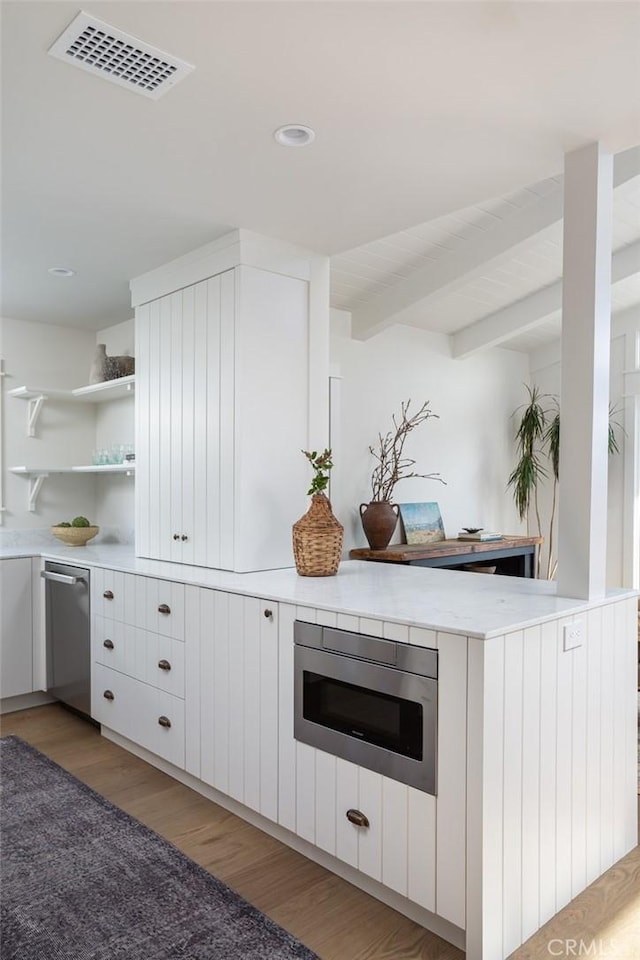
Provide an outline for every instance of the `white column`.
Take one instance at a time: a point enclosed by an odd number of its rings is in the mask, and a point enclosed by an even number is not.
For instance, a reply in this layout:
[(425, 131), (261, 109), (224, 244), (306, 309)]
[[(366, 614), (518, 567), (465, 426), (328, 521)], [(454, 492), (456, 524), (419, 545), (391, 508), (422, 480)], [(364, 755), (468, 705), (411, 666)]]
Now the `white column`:
[(624, 405), (624, 423), (625, 435), (623, 439), (624, 453), (623, 551), (623, 586), (640, 588), (640, 330), (625, 332)]
[(566, 156), (564, 178), (563, 288), (562, 323), (560, 475), (558, 560), (558, 595), (593, 600), (604, 595), (606, 585), (608, 426), (611, 290), (613, 158), (602, 151), (599, 144), (593, 143)]

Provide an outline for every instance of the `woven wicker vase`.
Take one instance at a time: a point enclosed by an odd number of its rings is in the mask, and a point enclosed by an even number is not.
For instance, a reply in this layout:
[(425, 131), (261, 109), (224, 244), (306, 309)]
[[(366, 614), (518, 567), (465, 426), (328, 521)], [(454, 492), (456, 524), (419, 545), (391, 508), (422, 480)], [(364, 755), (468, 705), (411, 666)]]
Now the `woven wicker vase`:
[(332, 512), (330, 501), (324, 494), (313, 494), (310, 508), (306, 514), (293, 525), (293, 550), (297, 573), (302, 576), (315, 577), (336, 575), (340, 561), (344, 534), (344, 529)]

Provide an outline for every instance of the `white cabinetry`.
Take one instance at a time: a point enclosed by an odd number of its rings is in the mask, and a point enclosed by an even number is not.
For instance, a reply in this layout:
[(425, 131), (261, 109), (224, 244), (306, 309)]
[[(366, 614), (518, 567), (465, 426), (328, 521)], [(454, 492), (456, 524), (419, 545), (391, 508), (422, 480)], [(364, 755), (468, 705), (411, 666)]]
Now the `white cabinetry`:
[(301, 449), (307, 449), (309, 434), (310, 279), (308, 262), (300, 261), (307, 270), (279, 261), (267, 269), (241, 262), (227, 270), (215, 270), (230, 258), (207, 257), (191, 265), (192, 269), (160, 269), (132, 283), (136, 313), (137, 402), (136, 407), (136, 552), (142, 556), (244, 572), (292, 565), (291, 526), (304, 511), (308, 471)]
[(34, 690), (33, 679), (33, 625), (32, 602), (32, 564), (30, 558), (0, 559), (0, 699), (30, 693)]
[(92, 716), (101, 723), (181, 768), (185, 765), (185, 698), (184, 585), (140, 576), (95, 569), (92, 576), (92, 608), (93, 612), (92, 645)]
[(190, 770), (204, 781), (275, 822), (278, 818), (278, 604), (259, 599), (209, 590), (198, 590), (193, 626), (200, 634), (199, 686), (200, 728), (197, 734), (200, 743), (199, 770), (196, 765)]

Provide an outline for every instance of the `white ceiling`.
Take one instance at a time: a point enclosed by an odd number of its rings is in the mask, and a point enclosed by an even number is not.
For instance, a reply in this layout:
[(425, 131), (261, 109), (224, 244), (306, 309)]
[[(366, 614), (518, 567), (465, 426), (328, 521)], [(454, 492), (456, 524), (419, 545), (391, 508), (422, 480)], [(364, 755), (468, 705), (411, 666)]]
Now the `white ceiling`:
[[(158, 101), (153, 102), (47, 56), (47, 49), (81, 8), (74, 3), (2, 2), (3, 314), (21, 318), (97, 328), (129, 316), (128, 279), (239, 226), (296, 242), (333, 256), (402, 231), (409, 253), (424, 258), (412, 227), (474, 207), (490, 218), (504, 204), (527, 202), (529, 186), (559, 175), (565, 152), (597, 138), (615, 152), (640, 142), (640, 3), (482, 2), (359, 3), (325, 2), (87, 2), (82, 9), (196, 66), (194, 72)], [(307, 123), (317, 130), (316, 143), (303, 150), (284, 150), (272, 140), (273, 129), (286, 122)], [(51, 266), (69, 266), (78, 272), (72, 280), (51, 279), (45, 271)], [(342, 258), (340, 296), (349, 295)], [(384, 283), (374, 269), (367, 279)]]

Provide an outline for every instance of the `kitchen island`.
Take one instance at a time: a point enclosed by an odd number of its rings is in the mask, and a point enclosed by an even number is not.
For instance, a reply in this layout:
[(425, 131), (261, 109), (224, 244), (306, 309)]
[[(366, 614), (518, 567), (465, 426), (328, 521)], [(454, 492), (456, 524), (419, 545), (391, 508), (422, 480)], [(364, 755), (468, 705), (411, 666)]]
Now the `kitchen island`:
[[(130, 549), (98, 545), (81, 549), (52, 546), (45, 557), (92, 567), (94, 688), (92, 713), (108, 736), (465, 949), (470, 960), (502, 960), (636, 843), (635, 592), (620, 590), (595, 603), (558, 597), (551, 582), (346, 561), (334, 578), (302, 579), (292, 570), (237, 574), (134, 558)], [(438, 650), (437, 795), (433, 796), (293, 739), (293, 624), (296, 619)], [(118, 650), (147, 648), (175, 664), (168, 676), (154, 677), (128, 653), (118, 661), (103, 644), (108, 637)], [(171, 729), (148, 725), (141, 711), (147, 701), (153, 716), (172, 717)], [(367, 815), (368, 828), (346, 820), (345, 810), (356, 807)], [(161, 605), (170, 608), (170, 617), (157, 613)], [(104, 700), (103, 690), (115, 693), (115, 700)]]

